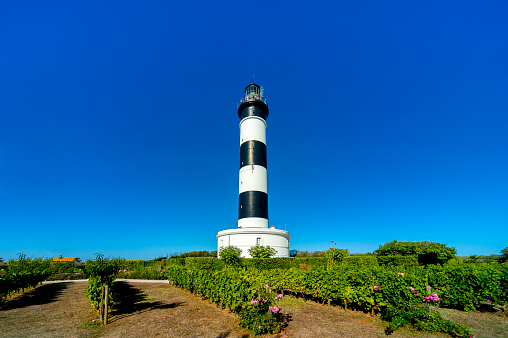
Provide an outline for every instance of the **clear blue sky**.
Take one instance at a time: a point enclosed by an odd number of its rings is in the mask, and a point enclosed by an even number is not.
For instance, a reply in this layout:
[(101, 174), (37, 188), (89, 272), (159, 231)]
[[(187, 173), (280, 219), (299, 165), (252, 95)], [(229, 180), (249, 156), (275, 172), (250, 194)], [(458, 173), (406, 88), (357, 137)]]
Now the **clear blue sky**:
[(254, 74), (256, 83), (263, 85), (270, 110), (267, 133), (270, 225), (289, 230), (291, 250), (327, 250), (332, 239), (351, 252), (371, 252), (388, 241), (436, 241), (457, 248), (459, 255), (496, 254), (508, 245), (508, 9), (507, 1), (460, 1), (315, 1), (311, 3), (288, 1), (149, 1), (57, 1), (43, 2), (5, 1), (0, 3), (0, 255), (9, 260), (21, 252), (33, 257), (76, 256), (86, 259), (99, 252), (111, 257), (149, 259), (175, 252), (216, 249), (216, 232), (237, 226), (239, 133), (236, 105)]

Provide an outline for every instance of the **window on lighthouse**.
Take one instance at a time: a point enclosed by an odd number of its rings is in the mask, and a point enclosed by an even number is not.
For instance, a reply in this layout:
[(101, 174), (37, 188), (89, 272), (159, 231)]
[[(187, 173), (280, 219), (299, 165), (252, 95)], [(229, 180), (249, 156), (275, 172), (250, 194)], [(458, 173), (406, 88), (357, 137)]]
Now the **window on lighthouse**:
[(256, 245), (261, 245), (261, 238), (256, 238)]

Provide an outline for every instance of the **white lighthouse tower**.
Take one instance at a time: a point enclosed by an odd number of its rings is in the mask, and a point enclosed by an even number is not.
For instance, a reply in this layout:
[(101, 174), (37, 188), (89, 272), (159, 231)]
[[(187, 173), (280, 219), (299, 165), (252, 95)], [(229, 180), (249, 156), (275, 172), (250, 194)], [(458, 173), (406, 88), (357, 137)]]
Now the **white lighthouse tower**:
[(223, 247), (231, 245), (240, 248), (242, 252), (242, 257), (251, 257), (248, 252), (250, 248), (256, 245), (270, 246), (276, 250), (276, 257), (289, 257), (289, 232), (268, 226), (268, 204), (266, 138), (266, 122), (269, 112), (266, 101), (263, 96), (263, 88), (254, 83), (245, 87), (245, 94), (238, 105), (238, 115), (240, 119), (240, 158), (239, 183), (238, 228), (220, 231), (217, 235), (218, 243), (218, 252)]

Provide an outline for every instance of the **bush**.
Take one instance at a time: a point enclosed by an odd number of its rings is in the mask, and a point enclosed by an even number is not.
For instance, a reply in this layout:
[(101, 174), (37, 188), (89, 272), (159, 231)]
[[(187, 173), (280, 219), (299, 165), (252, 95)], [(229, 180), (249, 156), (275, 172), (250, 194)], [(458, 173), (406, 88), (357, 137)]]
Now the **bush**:
[(256, 334), (279, 333), (288, 325), (283, 319), (279, 308), (276, 303), (277, 300), (282, 298), (282, 294), (278, 295), (271, 292), (268, 285), (267, 285), (257, 291), (257, 297), (253, 298), (247, 306), (240, 312), (239, 319), (239, 325), (252, 330)]
[(192, 269), (211, 270), (219, 270), (223, 268), (224, 268), (224, 263), (220, 260), (214, 257), (188, 257), (186, 258), (185, 259), (185, 266)]
[(251, 247), (248, 251), (252, 258), (269, 258), (275, 255), (277, 251), (269, 246), (263, 246), (258, 244), (258, 245)]
[(374, 255), (355, 255), (353, 256), (349, 256), (345, 257), (342, 263), (343, 266), (354, 267), (377, 267), (379, 266), (378, 262), (378, 258)]
[(420, 265), (439, 264), (443, 264), (456, 256), (456, 249), (447, 247), (446, 245), (435, 242), (400, 242), (394, 241), (385, 244), (373, 252), (379, 256), (416, 256)]
[(225, 263), (226, 268), (233, 266), (239, 266), (241, 261), (240, 258), (241, 254), (241, 250), (237, 247), (233, 246), (229, 246), (225, 247), (221, 247), (219, 254), (220, 259)]
[(402, 266), (418, 266), (418, 258), (416, 255), (406, 256), (397, 255), (395, 256), (378, 256), (377, 260), (378, 260), (379, 265), (383, 265)]
[[(329, 270), (335, 267), (340, 263), (343, 261), (344, 257), (347, 257), (348, 253), (348, 250), (342, 249), (330, 248), (329, 250), (325, 252), (325, 257), (327, 261), (327, 269)], [(333, 245), (333, 240), (332, 243)]]
[(500, 262), (508, 262), (508, 247), (505, 248), (501, 250), (501, 255)]
[(98, 310), (102, 299), (101, 290), (103, 286), (107, 285), (110, 290), (110, 297), (112, 302), (114, 299), (114, 291), (112, 286), (122, 260), (120, 259), (115, 259), (111, 260), (106, 258), (101, 254), (97, 254), (96, 260), (89, 260), (85, 262), (85, 268), (89, 281), (86, 290), (86, 295), (89, 299), (94, 310)]

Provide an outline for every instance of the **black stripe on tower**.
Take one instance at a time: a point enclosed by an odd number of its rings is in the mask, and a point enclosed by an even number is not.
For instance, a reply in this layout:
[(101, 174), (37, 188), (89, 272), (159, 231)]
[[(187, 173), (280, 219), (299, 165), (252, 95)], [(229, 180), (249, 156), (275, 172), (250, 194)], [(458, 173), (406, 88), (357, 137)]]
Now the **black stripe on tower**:
[(266, 146), (263, 142), (255, 140), (250, 140), (241, 144), (240, 149), (240, 168), (241, 168), (247, 165), (258, 165), (267, 168), (267, 159)]
[(263, 118), (265, 120), (267, 119), (269, 112), (267, 105), (264, 102), (260, 101), (246, 101), (241, 104), (238, 108), (238, 115), (240, 119), (244, 119), (246, 117), (255, 116)]
[(259, 191), (245, 191), (239, 195), (239, 219), (252, 217), (256, 217), (268, 219), (268, 197), (267, 193)]

